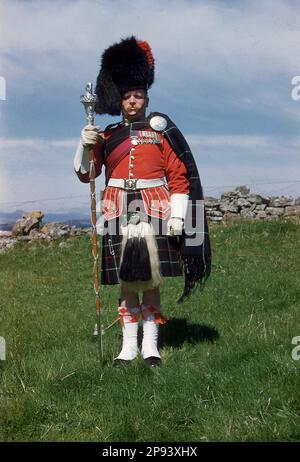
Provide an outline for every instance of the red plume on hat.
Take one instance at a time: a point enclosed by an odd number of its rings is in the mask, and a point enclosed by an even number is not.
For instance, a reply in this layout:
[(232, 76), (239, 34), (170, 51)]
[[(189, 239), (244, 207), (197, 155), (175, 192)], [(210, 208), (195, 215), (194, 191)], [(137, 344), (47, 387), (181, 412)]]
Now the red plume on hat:
[(98, 102), (95, 109), (98, 114), (120, 115), (121, 111), (121, 95), (126, 91), (137, 88), (141, 89), (148, 90), (154, 81), (154, 60), (150, 46), (147, 41), (138, 41), (133, 35), (132, 37), (124, 39), (106, 49), (102, 55), (100, 72), (97, 78), (96, 87), (95, 91), (98, 97)]

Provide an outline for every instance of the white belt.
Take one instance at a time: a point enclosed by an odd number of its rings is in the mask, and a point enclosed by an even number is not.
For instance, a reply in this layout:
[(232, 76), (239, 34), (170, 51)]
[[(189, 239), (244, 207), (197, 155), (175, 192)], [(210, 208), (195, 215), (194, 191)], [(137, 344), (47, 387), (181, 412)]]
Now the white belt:
[(107, 185), (108, 186), (116, 187), (128, 190), (132, 190), (148, 188), (157, 187), (166, 184), (164, 178), (150, 179), (122, 179), (110, 178)]

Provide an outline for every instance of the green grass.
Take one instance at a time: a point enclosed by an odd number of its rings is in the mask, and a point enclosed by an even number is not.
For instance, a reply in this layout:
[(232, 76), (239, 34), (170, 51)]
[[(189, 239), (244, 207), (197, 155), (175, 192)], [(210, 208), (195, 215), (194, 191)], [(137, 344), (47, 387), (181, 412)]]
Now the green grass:
[[(97, 342), (91, 335), (94, 322), (94, 296), (91, 277), (92, 261), (89, 238), (75, 238), (61, 249), (58, 242), (23, 244), (0, 256), (1, 272), (0, 288), (1, 294), (0, 333), (7, 341), (7, 359), (0, 362), (0, 441), (158, 441), (300, 441), (300, 362), (292, 359), (292, 338), (300, 335), (299, 309), (300, 305), (300, 242), (299, 223), (279, 221), (251, 223), (244, 221), (226, 226), (210, 226), (213, 251), (213, 271), (204, 291), (195, 293), (182, 305), (175, 304), (182, 290), (183, 278), (165, 279), (162, 286), (162, 306), (170, 321), (162, 331), (162, 367), (151, 371), (140, 357), (126, 368), (116, 369), (111, 367), (112, 358), (119, 352), (121, 341), (118, 323), (104, 334), (105, 360), (102, 366), (99, 362)], [(116, 286), (100, 289), (104, 324), (109, 325), (116, 317), (118, 290)]]

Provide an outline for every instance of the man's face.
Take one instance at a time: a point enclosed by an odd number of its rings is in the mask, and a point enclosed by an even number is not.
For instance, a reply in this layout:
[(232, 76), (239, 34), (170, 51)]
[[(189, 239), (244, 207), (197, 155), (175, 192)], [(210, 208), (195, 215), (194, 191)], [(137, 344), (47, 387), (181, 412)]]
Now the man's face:
[(144, 116), (145, 112), (148, 102), (148, 98), (145, 91), (141, 89), (134, 89), (136, 90), (131, 90), (127, 92), (122, 95), (122, 112), (125, 118), (131, 121), (137, 120)]

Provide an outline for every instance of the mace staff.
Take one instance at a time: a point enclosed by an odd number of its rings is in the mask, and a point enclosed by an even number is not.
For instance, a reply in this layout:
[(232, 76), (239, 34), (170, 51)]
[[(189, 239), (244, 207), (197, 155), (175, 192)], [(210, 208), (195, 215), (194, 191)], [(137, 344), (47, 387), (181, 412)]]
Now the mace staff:
[[(101, 306), (99, 292), (100, 288), (99, 283), (99, 256), (97, 238), (97, 230), (96, 225), (97, 221), (96, 208), (95, 172), (95, 166), (92, 145), (89, 150), (89, 175), (90, 189), (91, 211), (92, 235), (92, 253), (94, 261), (93, 270), (93, 278), (95, 297), (96, 316), (97, 322), (94, 331), (94, 336), (98, 335), (99, 341), (98, 343), (101, 360), (103, 360), (103, 327), (101, 323)], [(86, 90), (85, 94), (80, 97), (80, 101), (84, 106), (86, 113), (86, 117), (88, 125), (94, 125), (94, 114), (97, 101), (97, 95), (93, 93), (93, 87), (92, 83), (87, 83), (85, 90)]]

